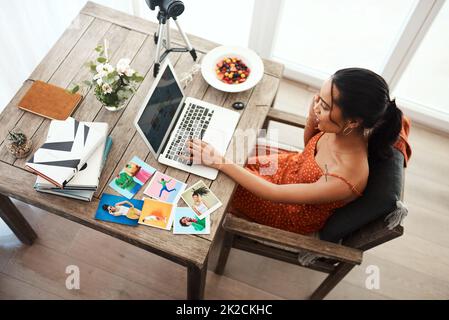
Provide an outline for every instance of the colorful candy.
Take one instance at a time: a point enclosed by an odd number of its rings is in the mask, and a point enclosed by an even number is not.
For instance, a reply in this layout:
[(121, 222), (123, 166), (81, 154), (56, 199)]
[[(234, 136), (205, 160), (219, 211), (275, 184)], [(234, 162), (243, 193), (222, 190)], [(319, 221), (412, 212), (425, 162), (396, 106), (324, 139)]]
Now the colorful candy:
[(226, 57), (216, 64), (216, 72), (218, 79), (225, 83), (230, 84), (239, 84), (245, 82), (248, 78), (251, 71), (241, 59), (229, 57)]

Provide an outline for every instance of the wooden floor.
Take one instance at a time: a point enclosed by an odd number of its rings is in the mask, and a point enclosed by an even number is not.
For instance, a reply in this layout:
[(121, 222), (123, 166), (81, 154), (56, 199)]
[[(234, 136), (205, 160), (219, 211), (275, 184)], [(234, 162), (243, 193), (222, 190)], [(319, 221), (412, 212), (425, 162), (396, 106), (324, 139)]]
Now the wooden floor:
[[(20, 202), (15, 202), (37, 232), (39, 237), (35, 245), (28, 247), (22, 245), (0, 221), (0, 299), (184, 299), (186, 292), (186, 276), (185, 269), (171, 262), (110, 237), (76, 224)], [(449, 137), (413, 125), (410, 139), (414, 152), (406, 174), (405, 200), (409, 208), (409, 215), (404, 222), (405, 236), (365, 253), (363, 264), (352, 271), (330, 294), (326, 299), (449, 299)], [(305, 299), (323, 278), (324, 274), (232, 249), (224, 277), (208, 272), (205, 299)], [(293, 82), (285, 80), (282, 84), (275, 108), (304, 114), (313, 93)], [(280, 141), (302, 146), (302, 131), (293, 131), (272, 123), (269, 130), (280, 129)], [(81, 275), (80, 290), (66, 290), (65, 283), (67, 275), (65, 271), (69, 265), (78, 265)], [(379, 266), (380, 272), (380, 290), (369, 290), (365, 288), (366, 268), (371, 265)]]

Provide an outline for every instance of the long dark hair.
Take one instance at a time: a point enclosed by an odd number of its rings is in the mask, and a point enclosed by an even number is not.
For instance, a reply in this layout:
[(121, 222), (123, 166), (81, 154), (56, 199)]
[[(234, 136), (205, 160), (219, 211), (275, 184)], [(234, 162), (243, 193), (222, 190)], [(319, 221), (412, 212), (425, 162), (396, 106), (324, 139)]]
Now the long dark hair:
[(197, 195), (201, 196), (206, 195), (210, 192), (209, 191), (205, 186), (202, 186), (197, 189), (193, 189), (192, 197), (193, 196)]
[(332, 106), (334, 102), (341, 108), (343, 117), (347, 119), (354, 119), (358, 118), (362, 119), (362, 128), (370, 130), (368, 146), (369, 156), (377, 160), (387, 158), (392, 155), (392, 145), (397, 141), (402, 125), (402, 111), (396, 105), (395, 100), (390, 100), (389, 86), (381, 76), (372, 71), (361, 68), (348, 68), (337, 71), (332, 77), (332, 89), (334, 85), (339, 91), (339, 98), (335, 98), (332, 92)]

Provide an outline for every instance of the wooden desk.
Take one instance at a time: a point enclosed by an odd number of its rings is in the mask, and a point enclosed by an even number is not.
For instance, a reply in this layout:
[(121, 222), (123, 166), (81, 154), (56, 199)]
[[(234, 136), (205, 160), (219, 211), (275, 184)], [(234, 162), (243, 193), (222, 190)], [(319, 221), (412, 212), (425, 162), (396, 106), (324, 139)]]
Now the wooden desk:
[[(222, 218), (235, 187), (235, 183), (226, 176), (220, 173), (214, 182), (159, 164), (154, 158), (135, 129), (133, 122), (138, 111), (153, 82), (152, 68), (155, 50), (153, 37), (157, 24), (89, 2), (30, 76), (0, 115), (0, 216), (23, 243), (31, 245), (37, 236), (9, 198), (15, 198), (122, 240), (187, 267), (187, 299), (202, 299), (203, 295), (209, 252), (216, 236)], [(17, 104), (35, 80), (41, 80), (66, 88), (89, 78), (90, 74), (84, 63), (96, 58), (95, 46), (103, 43), (104, 38), (108, 39), (111, 62), (115, 65), (119, 59), (125, 57), (132, 59), (132, 67), (146, 77), (125, 109), (115, 112), (106, 111), (96, 99), (92, 91), (85, 95), (84, 99), (73, 115), (77, 120), (105, 122), (109, 124), (113, 145), (101, 177), (99, 188), (93, 201), (89, 203), (56, 196), (39, 193), (32, 189), (37, 177), (24, 169), (26, 160), (15, 160), (7, 151), (5, 144), (8, 130), (21, 129), (27, 136), (32, 138), (34, 151), (42, 144), (46, 136), (50, 121), (17, 108)], [(199, 180), (205, 181), (224, 204), (219, 210), (211, 215), (211, 235), (175, 235), (171, 232), (144, 226), (134, 228), (95, 220), (94, 215), (102, 192), (115, 193), (108, 186), (109, 182), (135, 154), (157, 169), (191, 186)], [(199, 72), (186, 89), (186, 94), (228, 108), (236, 101), (244, 101), (247, 106), (242, 112), (237, 129), (244, 130), (261, 128), (278, 89), (283, 66), (272, 61), (265, 61), (265, 75), (256, 87), (243, 93), (229, 94), (218, 91), (208, 85)], [(168, 55), (179, 76), (193, 67), (191, 55), (178, 53)], [(200, 58), (218, 44), (188, 35)], [(172, 42), (182, 43), (180, 35), (173, 31)], [(143, 195), (141, 190), (135, 198), (140, 199)], [(234, 138), (228, 153), (236, 143)], [(249, 142), (255, 144), (254, 139)]]

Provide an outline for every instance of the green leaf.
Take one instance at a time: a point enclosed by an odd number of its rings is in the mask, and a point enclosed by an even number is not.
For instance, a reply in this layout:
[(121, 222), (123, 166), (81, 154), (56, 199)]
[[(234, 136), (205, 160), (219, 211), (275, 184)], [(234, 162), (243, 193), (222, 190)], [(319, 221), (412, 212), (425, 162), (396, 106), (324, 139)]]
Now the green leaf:
[(113, 79), (117, 76), (118, 76), (118, 72), (116, 70), (112, 72), (107, 75), (107, 77)]
[(104, 51), (103, 50), (103, 46), (101, 45), (97, 46), (95, 49), (95, 51), (100, 52)]
[(107, 59), (103, 57), (99, 57), (98, 59), (97, 57), (97, 61), (100, 63), (104, 63), (107, 62)]
[(90, 61), (86, 63), (86, 65), (90, 70), (91, 72), (96, 73), (96, 69), (97, 65), (92, 61)]
[(104, 77), (102, 79), (103, 82), (108, 84), (111, 85), (115, 82), (115, 79), (113, 78), (111, 78), (108, 76)]
[(132, 81), (137, 82), (142, 82), (144, 79), (144, 77), (140, 76), (136, 71), (136, 74), (135, 72), (131, 78)]
[(80, 88), (80, 87), (79, 85), (75, 85), (72, 89), (68, 90), (69, 93), (74, 94), (78, 92)]

